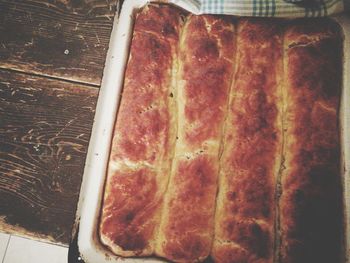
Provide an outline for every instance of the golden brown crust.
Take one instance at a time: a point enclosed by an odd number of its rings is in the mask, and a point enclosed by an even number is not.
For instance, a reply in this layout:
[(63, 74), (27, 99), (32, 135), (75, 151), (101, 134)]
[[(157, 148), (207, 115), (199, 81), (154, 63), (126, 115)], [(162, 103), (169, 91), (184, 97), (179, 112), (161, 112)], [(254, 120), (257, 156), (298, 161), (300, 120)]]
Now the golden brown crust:
[[(168, 108), (170, 89), (173, 59), (175, 50), (177, 46), (179, 26), (179, 18), (181, 14), (168, 6), (156, 6), (150, 5), (144, 9), (137, 17), (135, 25), (129, 59), (125, 75), (125, 79), (122, 97), (116, 124), (116, 130), (113, 142), (113, 148), (119, 149), (111, 152), (111, 158), (114, 160), (121, 160), (137, 162), (139, 161), (146, 162), (151, 165), (156, 163), (163, 159), (169, 148), (168, 142), (169, 126), (169, 115)], [(165, 30), (176, 33), (167, 34), (167, 39), (163, 37)], [(160, 29), (163, 27), (167, 29)]]
[(216, 262), (232, 263), (237, 262), (273, 262), (275, 215), (275, 185), (281, 157), (281, 107), (280, 103), (281, 93), (280, 80), (282, 64), (282, 28), (275, 22), (257, 19), (243, 20), (238, 25), (236, 71), (231, 94), (228, 117), (226, 123), (224, 138), (224, 151), (220, 163), (220, 181), (215, 222), (215, 238), (213, 247), (212, 256)]
[[(340, 150), (338, 117), (342, 67), (342, 44), (339, 27), (328, 19), (282, 21), (261, 19), (240, 19), (237, 30), (232, 18), (213, 16), (190, 16), (182, 28), (183, 12), (167, 5), (149, 5), (137, 15), (128, 64), (125, 75), (124, 89), (115, 127), (99, 231), (101, 241), (119, 256), (143, 256), (155, 254), (175, 262), (201, 262), (210, 254), (217, 263), (270, 263), (274, 261), (284, 263), (319, 263), (340, 262), (342, 242), (342, 197), (340, 179)], [(282, 197), (277, 192), (280, 186), (282, 191)], [(281, 186), (278, 181), (282, 173)]]
[(285, 100), (286, 104), (285, 125), (285, 170), (282, 175), (282, 195), (280, 200), (281, 222), (281, 263), (303, 263), (316, 262), (320, 263), (333, 262), (340, 262), (342, 243), (342, 209), (340, 175), (340, 151), (338, 113), (342, 71), (342, 46), (339, 30), (334, 23), (327, 20), (320, 22), (302, 20), (291, 24), (287, 29), (285, 37), (285, 72), (286, 82)]
[(162, 224), (160, 235), (162, 242), (160, 245), (160, 250), (156, 251), (159, 255), (176, 262), (192, 262), (205, 259), (209, 253), (212, 241), (213, 216), (215, 204), (217, 169), (217, 157), (208, 155), (200, 155), (190, 159), (178, 157), (174, 165), (175, 167), (172, 184), (168, 196), (167, 206), (163, 218), (166, 220)]
[(146, 248), (153, 234), (155, 225), (152, 219), (160, 206), (161, 200), (160, 195), (157, 196), (157, 190), (156, 173), (147, 167), (140, 168), (139, 170), (132, 170), (125, 166), (125, 171), (122, 167), (115, 171), (108, 181), (108, 189), (104, 203), (101, 230), (101, 239), (106, 245), (113, 246), (116, 244), (124, 251), (140, 251)]
[(171, 95), (172, 89), (172, 75), (174, 60), (176, 56), (181, 12), (168, 6), (149, 5), (140, 12), (136, 19), (129, 60), (126, 70), (123, 92), (116, 123), (113, 140), (101, 218), (100, 231), (101, 241), (115, 253), (122, 256), (151, 255), (154, 249), (155, 237), (155, 228), (159, 223), (163, 197), (169, 177), (168, 172), (170, 168), (175, 139), (173, 118), (171, 114), (173, 104)]
[(233, 31), (234, 27), (232, 21), (210, 16), (190, 16), (185, 25), (180, 42), (178, 88), (177, 96), (178, 106), (178, 137), (170, 182), (165, 198), (165, 202), (156, 250), (156, 254), (176, 262), (195, 262), (203, 260), (209, 255), (213, 237), (213, 224), (217, 186), (219, 151), (222, 126), (225, 116), (231, 76), (233, 72), (232, 60), (234, 51)]
[(203, 148), (209, 140), (214, 139), (215, 148), (221, 141), (217, 139), (221, 136), (222, 121), (224, 117), (227, 106), (228, 88), (231, 82), (233, 66), (232, 65), (233, 61), (234, 38), (232, 22), (224, 20), (226, 19), (210, 16), (191, 16), (188, 20), (180, 45), (180, 68), (179, 89), (184, 81), (183, 94), (179, 99), (185, 101), (183, 109), (180, 109), (180, 118), (179, 137), (188, 150)]

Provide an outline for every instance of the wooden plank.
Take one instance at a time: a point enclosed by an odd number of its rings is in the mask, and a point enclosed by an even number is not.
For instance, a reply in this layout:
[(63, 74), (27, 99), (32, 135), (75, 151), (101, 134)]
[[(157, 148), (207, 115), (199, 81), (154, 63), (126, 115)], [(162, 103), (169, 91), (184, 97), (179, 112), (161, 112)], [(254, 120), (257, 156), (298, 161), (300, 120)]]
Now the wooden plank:
[(0, 0), (0, 68), (4, 68), (44, 75), (99, 85), (100, 83), (115, 12), (118, 4), (118, 0), (85, 0), (81, 1), (71, 0)]
[(98, 92), (96, 88), (63, 81), (0, 70), (0, 203), (0, 230), (7, 232), (28, 236), (53, 242), (68, 244), (75, 215), (83, 170), (92, 124)]

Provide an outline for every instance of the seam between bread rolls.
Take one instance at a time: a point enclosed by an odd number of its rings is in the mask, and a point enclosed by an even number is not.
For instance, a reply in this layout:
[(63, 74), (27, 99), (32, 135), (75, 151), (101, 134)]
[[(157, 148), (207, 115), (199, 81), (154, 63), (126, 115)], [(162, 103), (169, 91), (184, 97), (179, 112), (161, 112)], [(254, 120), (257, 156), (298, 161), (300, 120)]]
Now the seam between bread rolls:
[[(213, 249), (214, 243), (215, 241), (220, 242), (222, 241), (218, 239), (216, 239), (215, 233), (217, 232), (216, 230), (217, 226), (216, 221), (217, 223), (217, 211), (219, 199), (219, 193), (220, 187), (222, 184), (223, 176), (221, 176), (221, 167), (222, 169), (221, 159), (224, 151), (225, 137), (227, 127), (227, 123), (229, 115), (229, 108), (234, 99), (234, 94), (233, 89), (236, 72), (237, 52), (237, 34), (238, 36), (237, 29), (237, 21), (235, 21), (234, 26), (234, 56), (232, 66), (232, 71), (230, 83), (230, 87), (228, 92), (229, 96), (227, 96), (226, 107), (226, 112), (221, 129), (221, 136), (219, 150), (219, 156), (218, 160), (219, 164), (218, 172), (217, 187), (215, 200), (214, 223), (213, 239), (210, 250), (211, 252)], [(226, 241), (230, 243), (232, 242), (230, 241)]]
[(175, 129), (175, 135), (174, 139), (172, 143), (171, 162), (169, 171), (168, 181), (164, 192), (159, 224), (156, 230), (156, 237), (154, 247), (154, 253), (160, 250), (161, 243), (159, 240), (160, 231), (163, 225), (166, 208), (167, 200), (167, 194), (168, 190), (172, 177), (172, 172), (174, 164), (176, 144), (178, 139), (178, 133), (179, 129), (178, 120), (179, 116), (178, 83), (179, 77), (178, 79), (179, 69), (179, 52), (181, 44), (184, 27), (185, 23), (187, 19), (186, 15), (179, 17), (180, 22), (179, 23), (179, 32), (178, 43), (176, 46), (176, 54), (173, 60), (171, 81), (172, 101), (173, 101), (172, 106), (173, 107), (172, 114), (172, 128)]
[(228, 121), (229, 113), (229, 109), (230, 105), (234, 102), (235, 94), (233, 91), (233, 87), (235, 83), (235, 76), (237, 72), (237, 50), (238, 24), (235, 20), (234, 31), (234, 55), (232, 67), (232, 71), (229, 90), (226, 105), (226, 112), (223, 123), (221, 131), (221, 137), (219, 151), (219, 161), (218, 159), (219, 164), (218, 173), (217, 186), (217, 190), (215, 202), (214, 221), (214, 235), (211, 248), (211, 252), (213, 250), (213, 246), (215, 241), (219, 242), (219, 243), (223, 242), (228, 243), (226, 242), (233, 243), (232, 241), (224, 241), (216, 238), (217, 226), (216, 222), (218, 222), (217, 218), (218, 216), (218, 205), (221, 194), (220, 187), (222, 185), (222, 181), (224, 177), (221, 175), (222, 169), (222, 158), (224, 150), (224, 146), (226, 142), (226, 135), (225, 137)]
[(281, 182), (283, 170), (285, 169), (284, 163), (285, 161), (285, 153), (284, 155), (285, 147), (285, 131), (286, 127), (285, 122), (286, 103), (285, 102), (286, 98), (285, 77), (285, 69), (286, 65), (285, 56), (285, 27), (284, 25), (282, 36), (282, 42), (281, 46), (282, 52), (281, 51), (282, 59), (282, 67), (281, 86), (280, 84), (281, 92), (281, 107), (280, 111), (281, 117), (280, 115), (281, 127), (281, 142), (280, 163), (278, 173), (276, 176), (275, 204), (275, 240), (274, 245), (275, 243), (274, 252), (274, 263), (280, 263), (280, 245), (281, 241), (280, 224), (280, 199), (282, 192), (282, 184)]

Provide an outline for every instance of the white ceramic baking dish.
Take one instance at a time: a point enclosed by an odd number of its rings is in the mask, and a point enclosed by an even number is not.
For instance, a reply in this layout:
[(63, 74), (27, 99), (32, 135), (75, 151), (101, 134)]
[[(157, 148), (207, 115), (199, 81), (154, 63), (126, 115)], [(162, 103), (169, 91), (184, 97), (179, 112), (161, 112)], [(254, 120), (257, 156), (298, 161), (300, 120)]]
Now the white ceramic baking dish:
[[(126, 0), (123, 4), (119, 19), (115, 21), (113, 28), (102, 81), (96, 111), (85, 167), (81, 189), (77, 213), (77, 217), (80, 222), (78, 237), (78, 245), (80, 254), (86, 263), (121, 262), (164, 262), (164, 260), (153, 258), (121, 258), (116, 256), (100, 243), (97, 232), (98, 227), (101, 202), (103, 195), (105, 177), (115, 119), (122, 87), (125, 68), (128, 56), (130, 42), (132, 35), (134, 17), (136, 12), (145, 5), (151, 1), (148, 0)], [(341, 121), (342, 133), (343, 171), (345, 215), (346, 258), (345, 262), (349, 262), (350, 248), (350, 224), (350, 179), (349, 175), (350, 167), (350, 15), (342, 15), (333, 18), (342, 26), (345, 38), (344, 43), (344, 67), (343, 91), (341, 105)], [(198, 9), (194, 1), (188, 0), (169, 0), (174, 4), (188, 10), (193, 13), (198, 14)]]

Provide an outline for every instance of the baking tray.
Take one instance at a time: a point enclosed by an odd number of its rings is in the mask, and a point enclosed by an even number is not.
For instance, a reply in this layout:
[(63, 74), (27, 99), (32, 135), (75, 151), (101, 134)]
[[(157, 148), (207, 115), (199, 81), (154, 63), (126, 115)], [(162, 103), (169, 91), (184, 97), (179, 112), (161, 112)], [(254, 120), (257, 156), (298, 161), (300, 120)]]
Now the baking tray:
[[(116, 256), (107, 248), (101, 244), (98, 235), (98, 226), (108, 160), (116, 115), (123, 83), (124, 73), (128, 57), (130, 42), (132, 36), (133, 24), (135, 15), (142, 7), (151, 2), (150, 0), (126, 0), (123, 4), (119, 18), (114, 21), (109, 48), (97, 105), (81, 188), (76, 218), (79, 223), (79, 229), (77, 236), (78, 253), (72, 253), (80, 256), (86, 263), (121, 262), (167, 262), (158, 258), (123, 258)], [(344, 190), (345, 232), (345, 255), (344, 262), (350, 263), (350, 217), (350, 134), (344, 131), (350, 131), (350, 14), (344, 14), (332, 18), (340, 24), (343, 30), (344, 37), (343, 78), (343, 84), (340, 115), (341, 129), (342, 154), (343, 160), (342, 175)], [(194, 1), (190, 0), (172, 0), (166, 1), (198, 15), (199, 10)]]

